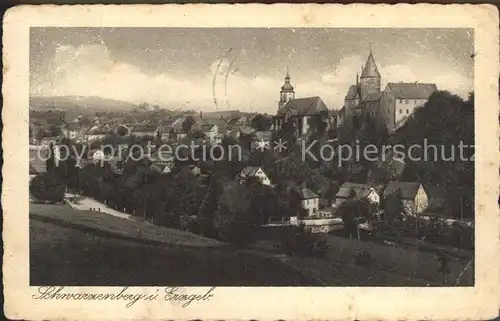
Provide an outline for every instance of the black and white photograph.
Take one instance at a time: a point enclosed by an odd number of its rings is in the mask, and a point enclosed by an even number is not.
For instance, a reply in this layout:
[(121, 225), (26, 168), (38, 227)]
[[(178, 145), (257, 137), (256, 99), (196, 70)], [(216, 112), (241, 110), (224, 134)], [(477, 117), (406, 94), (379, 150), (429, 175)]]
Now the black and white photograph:
[(163, 5), (18, 6), (7, 11), (3, 21), (2, 140), (2, 176), (4, 312), (9, 319), (36, 320), (436, 320), (494, 319), (498, 315), (500, 232), (498, 209), (500, 181), (499, 168), (500, 35), (498, 10), (490, 5), (431, 5), (207, 4)]
[(57, 295), (60, 286), (365, 286), (466, 287), (475, 285), (475, 169), (474, 29), (461, 28), (185, 28), (93, 27), (30, 27), (29, 36), (29, 285), (40, 287), (39, 295)]

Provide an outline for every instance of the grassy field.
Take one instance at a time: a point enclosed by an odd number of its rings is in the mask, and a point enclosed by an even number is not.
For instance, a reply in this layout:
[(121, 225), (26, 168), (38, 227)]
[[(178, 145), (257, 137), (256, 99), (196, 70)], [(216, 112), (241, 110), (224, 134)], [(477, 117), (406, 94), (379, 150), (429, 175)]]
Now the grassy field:
[(198, 247), (187, 247), (170, 244), (145, 244), (140, 242), (90, 233), (86, 231), (31, 218), (30, 223), (30, 282), (31, 286), (54, 285), (83, 286), (116, 286), (120, 285), (139, 286), (183, 285), (187, 286), (202, 285), (236, 286), (241, 285), (255, 286), (264, 285), (318, 285), (317, 281), (305, 277), (299, 272), (275, 260), (223, 247), (202, 248)]
[[(438, 272), (439, 264), (433, 253), (417, 251), (405, 248), (398, 248), (375, 243), (348, 239), (331, 235), (323, 236), (329, 246), (325, 259), (291, 257), (286, 259), (288, 263), (295, 266), (304, 273), (316, 278), (328, 285), (361, 286), (455, 286), (459, 278), (458, 286), (474, 286), (474, 272), (472, 263), (467, 267), (469, 260), (453, 258), (449, 263), (450, 272), (447, 283), (444, 280), (442, 274)], [(355, 266), (353, 253), (361, 250), (366, 250), (372, 255), (372, 263), (369, 269)], [(268, 251), (273, 249), (277, 242), (272, 240), (266, 240), (256, 244), (255, 248)]]
[[(124, 219), (97, 212), (75, 210), (63, 205), (44, 205), (30, 204), (30, 264), (32, 285), (66, 284), (71, 285), (149, 285), (164, 284), (191, 285), (301, 285), (360, 286), (434, 286), (453, 285), (467, 265), (468, 260), (453, 259), (450, 263), (451, 274), (447, 283), (443, 283), (442, 275), (438, 271), (438, 262), (432, 253), (415, 251), (404, 248), (397, 248), (374, 243), (347, 239), (330, 235), (324, 236), (330, 247), (325, 259), (277, 256), (273, 247), (274, 241), (261, 241), (250, 251), (236, 251), (224, 243), (190, 233), (161, 227), (143, 222)], [(354, 266), (353, 253), (363, 248), (372, 254), (372, 265), (370, 269)], [(459, 285), (468, 287), (474, 284), (473, 264), (461, 275)]]
[(30, 216), (34, 218), (48, 222), (56, 222), (70, 227), (88, 230), (93, 232), (94, 234), (100, 232), (107, 234), (111, 233), (124, 238), (136, 238), (153, 243), (161, 243), (186, 246), (187, 247), (214, 247), (223, 246), (224, 244), (213, 239), (207, 238), (194, 234), (172, 229), (161, 227), (144, 222), (118, 218), (104, 213), (89, 211), (81, 211), (62, 205), (34, 204), (30, 204)]

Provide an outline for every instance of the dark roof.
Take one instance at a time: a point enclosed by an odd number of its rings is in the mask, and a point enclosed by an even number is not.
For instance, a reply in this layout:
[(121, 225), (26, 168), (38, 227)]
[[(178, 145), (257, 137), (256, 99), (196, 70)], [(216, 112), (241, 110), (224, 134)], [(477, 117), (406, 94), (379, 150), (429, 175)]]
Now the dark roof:
[(245, 126), (240, 128), (240, 133), (241, 133), (245, 135), (250, 135), (255, 133), (257, 131), (253, 128), (248, 126)]
[(396, 99), (428, 99), (431, 94), (438, 90), (436, 84), (412, 82), (414, 83), (405, 83), (402, 82), (398, 83), (388, 83), (387, 87), (388, 87)]
[(361, 74), (361, 78), (374, 77), (380, 77), (380, 74), (377, 67), (371, 50), (365, 66), (364, 67)]
[(87, 132), (87, 134), (92, 135), (110, 134), (110, 130), (107, 130), (105, 129), (101, 126), (94, 126), (96, 127), (91, 127)]
[(66, 129), (68, 130), (75, 131), (79, 130), (83, 127), (80, 124), (71, 122), (66, 125)]
[(232, 118), (227, 124), (229, 126), (236, 126), (241, 117), (234, 117), (236, 118)]
[(306, 199), (319, 198), (317, 197), (319, 196), (310, 190), (311, 189), (294, 186), (293, 189), (293, 191), (299, 195), (300, 199), (304, 200)]
[(348, 92), (345, 98), (347, 100), (355, 99), (357, 97), (358, 93), (358, 89), (356, 85), (351, 85), (349, 88)]
[(363, 103), (364, 102), (379, 101), (380, 100), (381, 94), (379, 93), (373, 93), (368, 95), (363, 99)]
[(404, 182), (390, 181), (384, 191), (384, 196), (386, 196), (390, 195), (394, 193), (399, 189), (401, 192), (402, 198), (405, 199), (410, 200), (414, 199), (416, 195), (421, 184), (417, 182)]
[(159, 126), (159, 131), (162, 133), (167, 133), (171, 131), (169, 130), (180, 131), (182, 130), (182, 122), (178, 123), (174, 123), (178, 120), (176, 119), (168, 119)]
[(156, 131), (158, 127), (155, 125), (148, 124), (146, 125), (141, 125), (135, 126), (132, 130), (132, 132), (154, 132)]
[(369, 194), (367, 194), (372, 186), (367, 184), (364, 184), (347, 182), (343, 184), (342, 184), (339, 189), (335, 196), (337, 198), (348, 198), (352, 196), (357, 197), (362, 197)]
[(207, 123), (200, 125), (200, 131), (205, 132), (212, 130), (212, 128), (216, 125), (208, 123)]
[(159, 173), (164, 174), (168, 173), (171, 171), (169, 165), (166, 163), (152, 163), (149, 168), (154, 171)]
[(447, 195), (446, 193), (446, 189), (445, 188), (438, 185), (436, 185), (424, 184), (423, 187), (426, 193), (430, 199), (437, 198), (445, 199)]
[(316, 96), (315, 97), (311, 97), (295, 99), (291, 100), (283, 107), (278, 110), (277, 116), (282, 117), (286, 115), (290, 116), (301, 115), (316, 115), (323, 111), (328, 112), (328, 109), (320, 97)]
[(254, 176), (261, 168), (262, 167), (254, 166), (247, 166), (241, 171), (240, 176), (246, 177), (249, 176)]

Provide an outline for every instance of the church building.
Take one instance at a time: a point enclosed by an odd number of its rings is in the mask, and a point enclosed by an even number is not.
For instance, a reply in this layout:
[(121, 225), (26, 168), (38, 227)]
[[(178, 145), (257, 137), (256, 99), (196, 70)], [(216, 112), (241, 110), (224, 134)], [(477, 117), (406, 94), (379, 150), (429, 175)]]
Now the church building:
[(295, 99), (295, 94), (294, 87), (291, 85), (289, 72), (287, 71), (284, 84), (281, 88), (277, 114), (274, 118), (274, 130), (281, 130), (286, 123), (291, 125), (294, 131), (295, 137), (302, 137), (314, 130), (313, 124), (318, 124), (321, 122), (326, 122), (328, 119), (328, 109), (319, 96)]

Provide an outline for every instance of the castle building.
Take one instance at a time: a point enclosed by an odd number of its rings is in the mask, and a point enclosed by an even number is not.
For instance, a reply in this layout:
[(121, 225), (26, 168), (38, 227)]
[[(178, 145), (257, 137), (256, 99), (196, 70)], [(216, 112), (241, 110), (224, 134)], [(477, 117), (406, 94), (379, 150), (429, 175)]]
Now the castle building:
[(351, 118), (355, 115), (361, 115), (366, 111), (373, 112), (379, 109), (381, 82), (381, 76), (377, 66), (371, 48), (370, 53), (366, 63), (361, 69), (361, 77), (356, 74), (356, 85), (351, 85), (345, 98), (345, 108), (346, 118)]
[(381, 82), (382, 78), (374, 58), (371, 47), (370, 52), (365, 65), (361, 69), (361, 76), (356, 75), (356, 84), (350, 86), (344, 100), (345, 116), (346, 120), (351, 119), (355, 116), (368, 116), (375, 120), (380, 126), (384, 126), (391, 131), (397, 128), (404, 123), (407, 118), (412, 114), (417, 107), (422, 106), (426, 103), (432, 93), (438, 90), (436, 84), (414, 82), (408, 83), (401, 82), (397, 83), (388, 83), (383, 91), (381, 91)]

